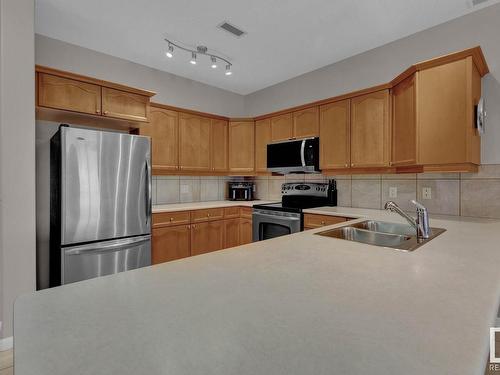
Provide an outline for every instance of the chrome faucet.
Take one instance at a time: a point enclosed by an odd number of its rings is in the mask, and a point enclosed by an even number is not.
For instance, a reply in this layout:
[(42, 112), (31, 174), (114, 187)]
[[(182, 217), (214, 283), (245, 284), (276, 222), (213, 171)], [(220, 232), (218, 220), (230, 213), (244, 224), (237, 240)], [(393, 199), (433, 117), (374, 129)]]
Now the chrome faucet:
[(431, 228), (430, 230), (428, 211), (425, 206), (415, 200), (411, 200), (411, 203), (416, 206), (417, 212), (417, 217), (418, 218), (414, 219), (403, 211), (395, 202), (389, 201), (385, 204), (384, 208), (389, 211), (397, 213), (408, 221), (416, 230), (417, 240), (428, 239), (431, 234)]

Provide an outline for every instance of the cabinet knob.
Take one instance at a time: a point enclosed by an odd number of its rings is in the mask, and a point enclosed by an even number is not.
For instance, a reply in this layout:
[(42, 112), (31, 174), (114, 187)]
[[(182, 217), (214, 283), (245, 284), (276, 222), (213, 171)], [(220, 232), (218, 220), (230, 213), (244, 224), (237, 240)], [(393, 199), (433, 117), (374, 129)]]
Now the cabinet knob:
[(353, 163), (350, 165), (353, 167), (356, 165)]
[(348, 164), (346, 162), (345, 167), (348, 167)]
[(98, 114), (101, 112), (100, 109), (97, 109), (96, 112)]
[(323, 221), (320, 223), (323, 225), (326, 223)]
[(170, 217), (170, 221), (173, 221), (175, 219), (172, 217)]
[(210, 217), (210, 213), (207, 213), (207, 217)]
[(102, 113), (105, 115), (107, 115), (109, 112), (107, 110)]
[(192, 225), (192, 228), (195, 229), (197, 227), (194, 225)]

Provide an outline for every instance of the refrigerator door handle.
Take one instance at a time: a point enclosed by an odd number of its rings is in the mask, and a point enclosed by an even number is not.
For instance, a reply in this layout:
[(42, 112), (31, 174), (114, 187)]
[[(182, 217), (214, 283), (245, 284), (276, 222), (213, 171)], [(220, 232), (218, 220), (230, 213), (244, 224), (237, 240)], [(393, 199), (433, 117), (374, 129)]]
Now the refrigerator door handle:
[(150, 163), (149, 158), (146, 158), (146, 188), (147, 192), (146, 209), (146, 223), (149, 223), (151, 219), (152, 211), (152, 192), (151, 171), (151, 167)]
[(74, 247), (70, 249), (64, 251), (64, 255), (68, 256), (71, 255), (80, 255), (86, 253), (99, 253), (113, 251), (120, 248), (132, 245), (138, 245), (138, 244), (150, 241), (151, 237), (150, 235), (146, 235), (148, 236), (143, 236), (114, 241), (107, 245), (99, 245), (95, 243), (79, 246)]

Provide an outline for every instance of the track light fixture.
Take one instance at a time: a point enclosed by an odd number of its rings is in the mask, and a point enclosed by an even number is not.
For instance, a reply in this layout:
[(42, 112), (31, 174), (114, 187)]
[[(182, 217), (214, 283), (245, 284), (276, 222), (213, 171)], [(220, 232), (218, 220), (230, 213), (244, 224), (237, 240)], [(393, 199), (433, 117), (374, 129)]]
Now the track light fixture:
[(164, 39), (168, 44), (168, 49), (166, 52), (166, 56), (169, 58), (173, 58), (174, 47), (186, 52), (191, 53), (191, 59), (188, 61), (193, 65), (197, 65), (197, 54), (207, 56), (210, 58), (211, 63), (210, 65), (212, 69), (216, 69), (218, 66), (218, 60), (223, 61), (226, 65), (225, 75), (228, 76), (232, 75), (231, 66), (232, 68), (232, 63), (227, 59), (208, 52), (208, 48), (205, 46), (197, 46), (196, 50), (184, 47), (168, 39)]

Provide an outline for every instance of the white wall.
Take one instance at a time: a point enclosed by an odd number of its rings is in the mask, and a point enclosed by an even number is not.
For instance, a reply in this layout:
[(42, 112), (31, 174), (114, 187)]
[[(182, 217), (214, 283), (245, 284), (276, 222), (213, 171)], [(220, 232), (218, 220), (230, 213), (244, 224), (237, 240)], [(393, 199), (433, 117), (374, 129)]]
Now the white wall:
[(380, 47), (317, 70), (250, 94), (245, 97), (245, 110), (247, 116), (254, 116), (342, 94), (387, 82), (414, 63), (449, 53), (480, 45), (486, 57), (491, 73), (483, 79), (483, 94), (487, 101), (488, 122), (486, 136), (483, 137), (482, 160), (484, 164), (500, 164), (500, 105), (500, 32), (500, 4), (498, 4)]
[(241, 116), (244, 112), (244, 96), (188, 79), (95, 51), (36, 34), (35, 60), (38, 64), (123, 84), (154, 91), (158, 94), (153, 97), (153, 101), (170, 105), (232, 117)]
[(35, 124), (34, 101), (34, 0), (0, 0), (0, 180), (0, 253), (1, 258), (0, 281), (1, 291), (0, 308), (3, 327), (0, 333), (0, 339), (12, 336), (13, 303), (18, 294), (35, 290)]

